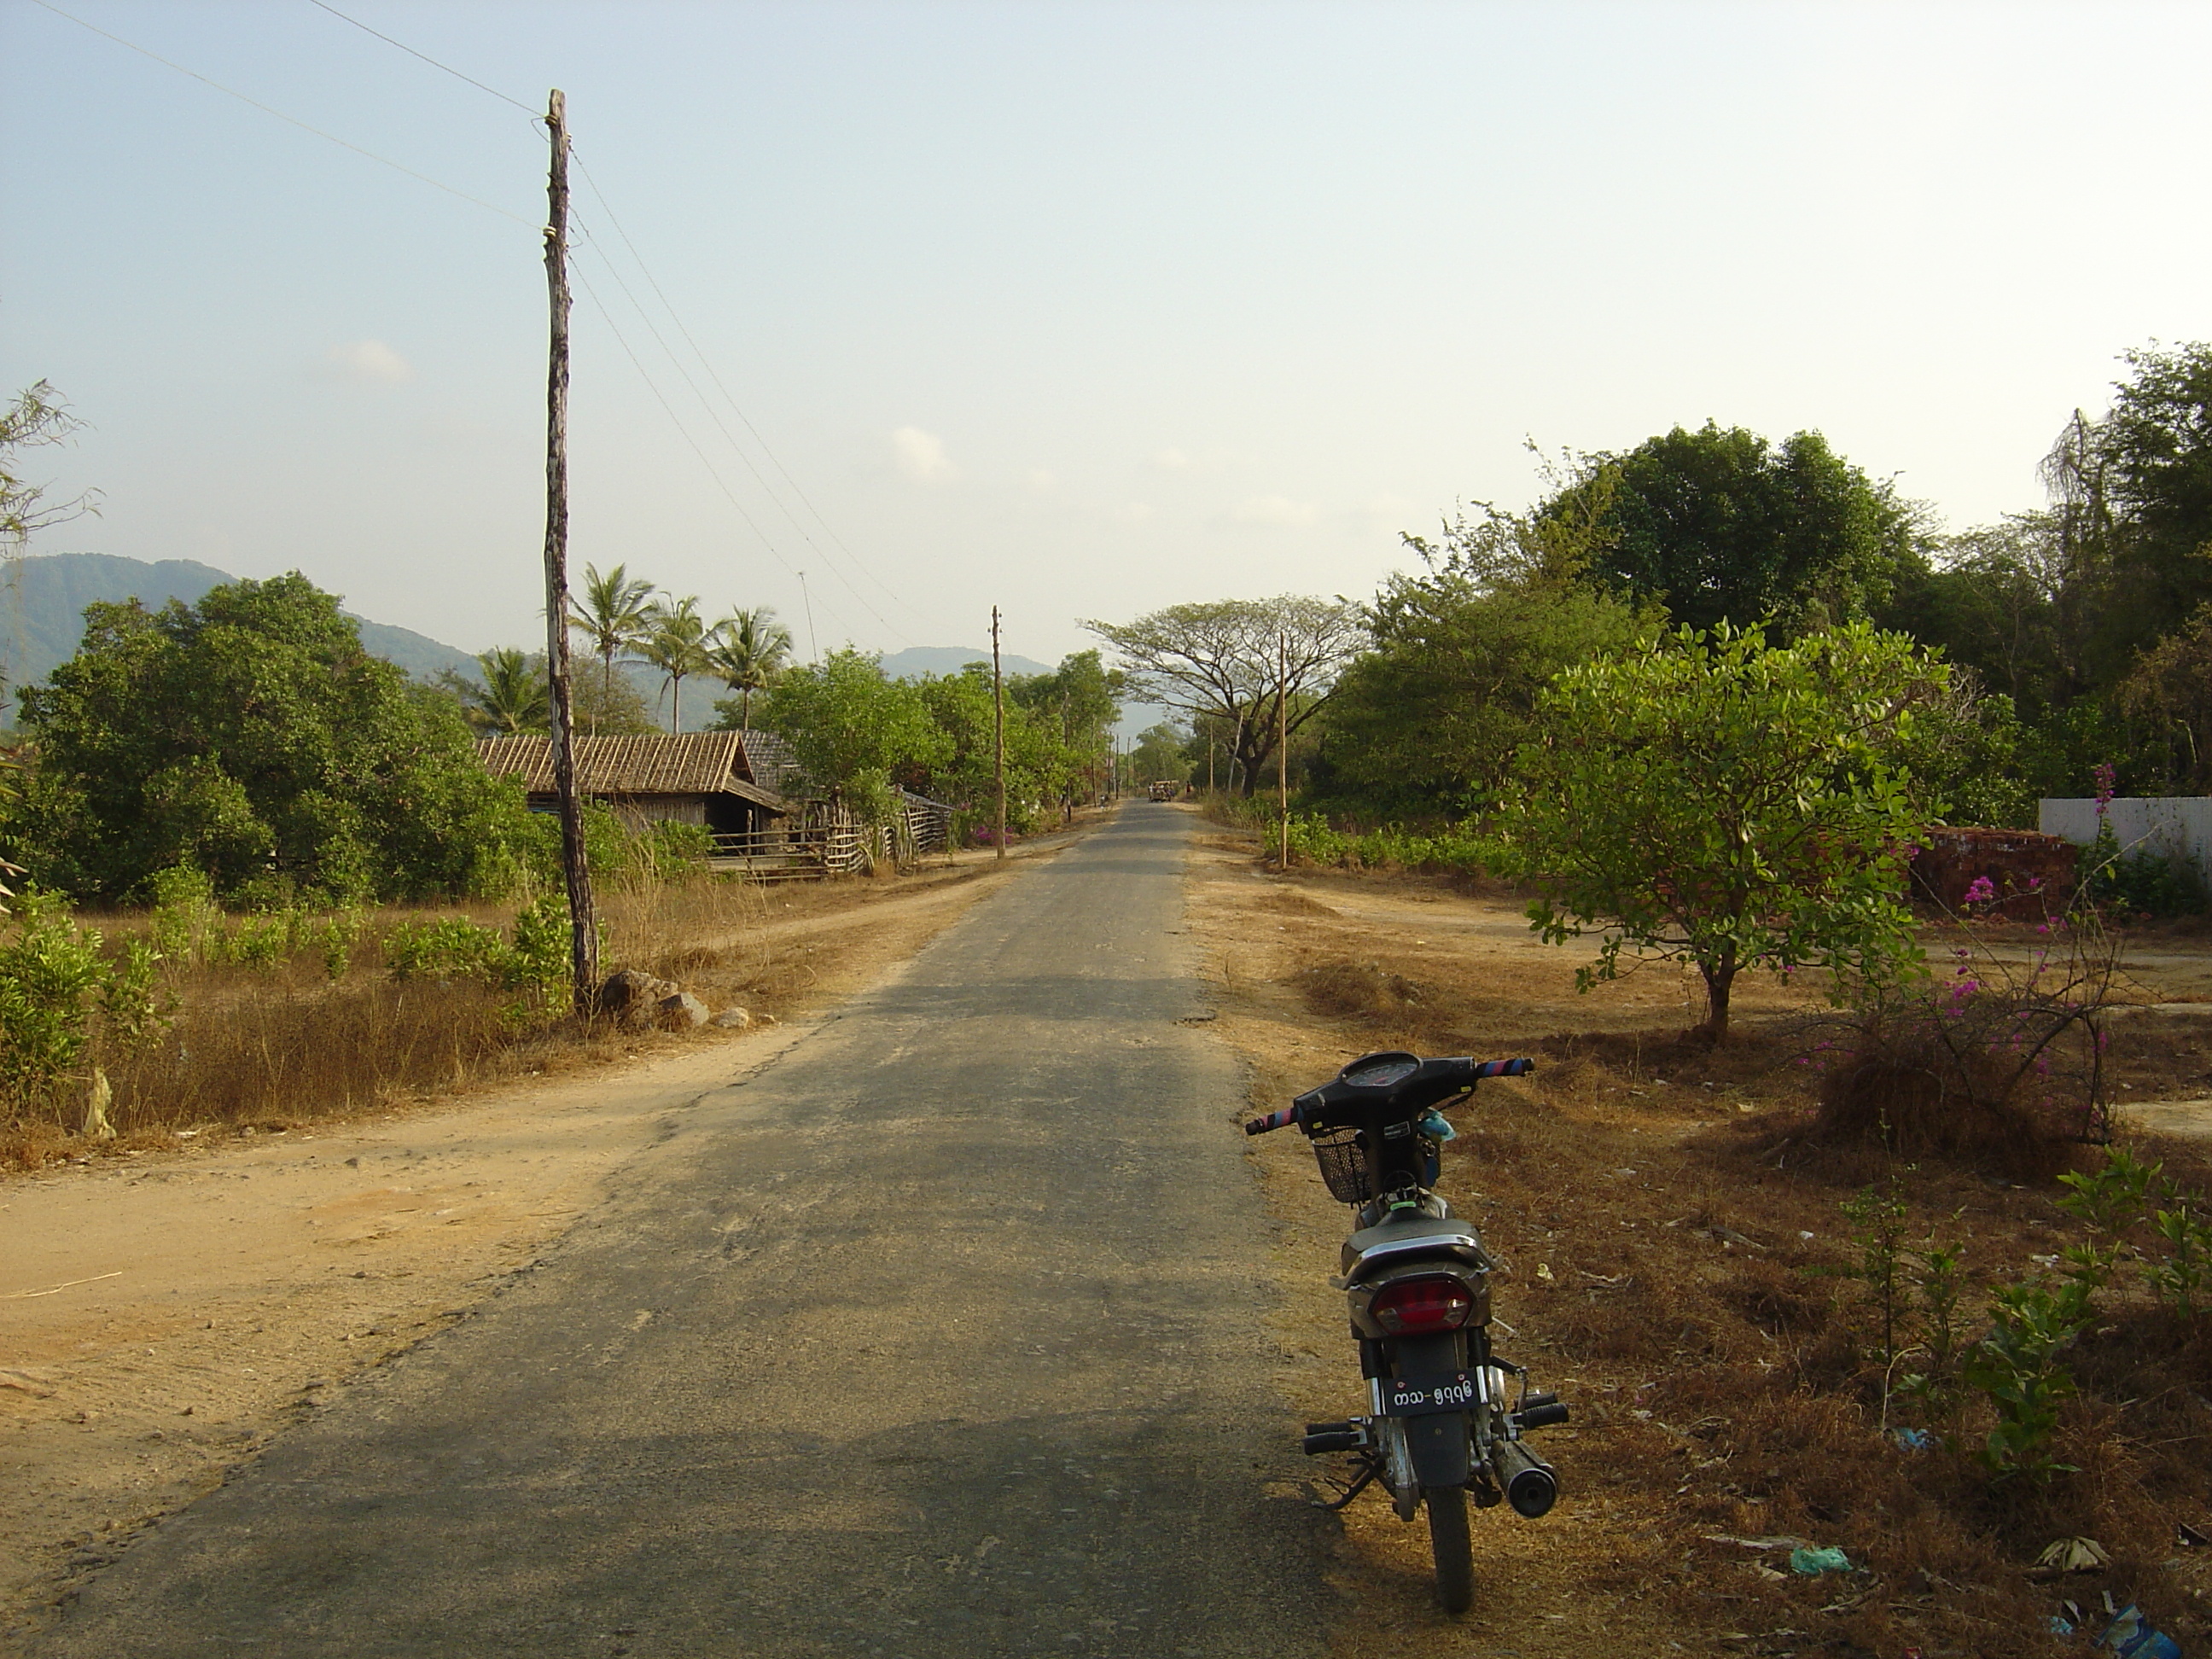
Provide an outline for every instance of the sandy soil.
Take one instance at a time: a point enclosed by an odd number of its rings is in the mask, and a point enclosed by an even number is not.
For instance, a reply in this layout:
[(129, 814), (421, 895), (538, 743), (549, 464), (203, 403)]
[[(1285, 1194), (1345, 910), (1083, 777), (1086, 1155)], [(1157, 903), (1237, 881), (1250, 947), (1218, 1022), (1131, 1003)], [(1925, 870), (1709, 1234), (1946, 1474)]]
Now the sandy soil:
[[(1866, 1652), (1844, 1634), (1869, 1595), (1885, 1602), (1884, 1652), (1901, 1638), (1958, 1655), (1958, 1632), (1979, 1628), (1967, 1593), (1863, 1575), (1844, 1589), (1775, 1575), (1765, 1553), (1711, 1542), (1711, 1534), (1782, 1533), (1789, 1491), (1768, 1508), (1733, 1456), (1724, 1419), (1668, 1410), (1668, 1345), (1707, 1337), (1621, 1334), (1625, 1325), (1735, 1322), (1715, 1302), (1741, 1297), (1747, 1274), (1783, 1287), (1838, 1269), (1848, 1242), (1828, 1187), (1776, 1196), (1732, 1189), (1712, 1147), (1803, 1100), (1803, 1082), (1780, 1052), (1748, 1064), (1688, 1066), (1671, 1037), (1702, 1010), (1695, 977), (1657, 964), (1578, 996), (1573, 970), (1589, 953), (1538, 943), (1514, 896), (1457, 893), (1432, 880), (1259, 869), (1247, 839), (1212, 836), (1190, 874), (1188, 913), (1221, 995), (1215, 1027), (1247, 1062), (1253, 1107), (1269, 1110), (1372, 1048), (1542, 1056), (1531, 1081), (1491, 1084), (1463, 1110), (1442, 1185), (1507, 1263), (1496, 1304), (1499, 1347), (1572, 1402), (1574, 1425), (1545, 1432), (1540, 1448), (1560, 1468), (1565, 1495), (1552, 1516), (1530, 1523), (1502, 1509), (1475, 1515), (1477, 1606), (1457, 1621), (1434, 1610), (1425, 1525), (1399, 1523), (1382, 1499), (1364, 1496), (1345, 1511), (1334, 1577), (1352, 1610), (1335, 1635), (1344, 1659), (1407, 1654)], [(1321, 1421), (1359, 1410), (1355, 1357), (1344, 1335), (1341, 1296), (1328, 1285), (1347, 1212), (1327, 1196), (1304, 1142), (1288, 1133), (1253, 1141), (1249, 1151), (1276, 1219), (1284, 1392), (1304, 1417)], [(2178, 1004), (2135, 1017), (2164, 1038), (2121, 1076), (2153, 1097), (2203, 1076), (2212, 1021), (2184, 1000), (2203, 995), (2212, 952), (2166, 940), (2138, 969), (2142, 1001)], [(1735, 1012), (1746, 1030), (1819, 1009), (1817, 994), (1768, 981), (1738, 986)], [(1367, 970), (1385, 993), (1370, 1008), (1331, 1008), (1316, 978), (1349, 965)], [(1786, 1334), (1739, 1325), (1717, 1338), (1756, 1376)], [(2212, 1112), (2203, 1101), (2160, 1108), (2156, 1129), (2212, 1131)], [(2024, 1206), (1984, 1226), (2045, 1227)], [(1326, 1490), (1328, 1460), (1316, 1460), (1312, 1495)]]
[(349, 1373), (380, 1364), (458, 1320), (603, 1199), (623, 1164), (696, 1096), (767, 1064), (808, 1030), (805, 1014), (871, 982), (1023, 868), (1067, 843), (1054, 836), (1018, 848), (1004, 870), (972, 854), (911, 879), (810, 888), (790, 896), (791, 914), (746, 939), (748, 964), (795, 986), (789, 1021), (740, 1033), (653, 1034), (576, 1059), (555, 1075), (507, 1080), (401, 1111), (332, 1122), (307, 1111), (286, 1132), (188, 1131), (185, 1148), (73, 1161), (0, 1182), (0, 1614), (51, 1597), (138, 1527), (209, 1489)]

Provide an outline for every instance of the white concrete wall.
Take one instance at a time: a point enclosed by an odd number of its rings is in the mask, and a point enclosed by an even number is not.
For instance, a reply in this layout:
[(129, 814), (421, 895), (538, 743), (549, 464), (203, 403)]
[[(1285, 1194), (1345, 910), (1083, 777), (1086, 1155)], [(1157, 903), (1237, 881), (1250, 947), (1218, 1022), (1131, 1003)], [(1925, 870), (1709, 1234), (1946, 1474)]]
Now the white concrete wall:
[[(2154, 849), (2189, 857), (2200, 872), (2212, 872), (2212, 797), (2172, 797), (2166, 798), (2116, 798), (2108, 804), (2107, 816), (2122, 850)], [(2095, 799), (2046, 799), (2039, 801), (2039, 826), (2041, 831), (2085, 846), (2095, 839), (2098, 826)]]

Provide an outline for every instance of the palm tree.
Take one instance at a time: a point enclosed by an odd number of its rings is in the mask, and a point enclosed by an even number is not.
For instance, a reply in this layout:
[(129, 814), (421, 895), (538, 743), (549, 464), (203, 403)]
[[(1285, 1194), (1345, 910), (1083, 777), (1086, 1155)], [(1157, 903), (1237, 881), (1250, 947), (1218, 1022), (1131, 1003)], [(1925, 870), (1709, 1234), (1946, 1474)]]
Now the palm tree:
[(582, 605), (571, 610), (568, 626), (586, 634), (603, 663), (603, 702), (611, 701), (613, 669), (616, 655), (637, 645), (648, 628), (654, 585), (641, 579), (628, 579), (626, 564), (619, 564), (603, 577), (592, 565), (586, 565)]
[(775, 621), (773, 608), (764, 606), (738, 611), (718, 625), (719, 641), (710, 653), (709, 668), (741, 697), (741, 731), (750, 731), (750, 697), (756, 691), (765, 689), (782, 670), (793, 652), (793, 638), (788, 629)]
[(695, 594), (670, 604), (656, 600), (645, 611), (646, 631), (634, 646), (639, 659), (662, 671), (665, 684), (672, 689), (671, 734), (680, 731), (680, 690), (683, 678), (708, 670), (717, 628), (709, 625), (697, 610), (699, 599)]
[(550, 693), (542, 657), (511, 647), (496, 648), (479, 654), (477, 659), (482, 675), (482, 684), (467, 686), (467, 697), (477, 719), (485, 726), (510, 735), (547, 726), (550, 722)]

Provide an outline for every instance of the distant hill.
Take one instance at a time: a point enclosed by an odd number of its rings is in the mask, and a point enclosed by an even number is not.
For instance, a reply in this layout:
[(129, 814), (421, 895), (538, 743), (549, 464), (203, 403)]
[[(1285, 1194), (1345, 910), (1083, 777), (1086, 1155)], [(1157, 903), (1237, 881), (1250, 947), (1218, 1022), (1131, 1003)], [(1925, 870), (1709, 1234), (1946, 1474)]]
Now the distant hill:
[[(212, 588), (237, 580), (227, 573), (192, 561), (172, 560), (151, 563), (118, 556), (80, 552), (31, 557), (10, 562), (0, 573), (0, 675), (9, 687), (42, 679), (54, 667), (75, 654), (82, 635), (82, 610), (95, 601), (118, 602), (135, 598), (149, 609), (158, 609), (173, 599), (195, 604)], [(416, 678), (430, 678), (447, 667), (473, 673), (476, 666), (472, 655), (408, 629), (357, 618), (364, 647)]]
[[(915, 647), (882, 658), (884, 673), (893, 679), (917, 679), (927, 674), (943, 676), (953, 674), (970, 662), (989, 663), (989, 651), (962, 647)], [(1052, 673), (1054, 668), (1021, 656), (1001, 654), (1001, 669), (1004, 673), (1028, 675)]]

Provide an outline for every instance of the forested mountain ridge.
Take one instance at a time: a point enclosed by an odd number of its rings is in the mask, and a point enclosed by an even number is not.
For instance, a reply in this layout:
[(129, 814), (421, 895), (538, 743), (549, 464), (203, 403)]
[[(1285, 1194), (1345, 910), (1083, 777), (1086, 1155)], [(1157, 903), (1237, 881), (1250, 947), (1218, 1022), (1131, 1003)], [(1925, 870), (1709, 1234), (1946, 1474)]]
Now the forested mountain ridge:
[[(228, 573), (191, 560), (167, 560), (153, 562), (98, 552), (36, 556), (9, 562), (0, 571), (0, 681), (9, 688), (39, 680), (76, 653), (83, 628), (82, 611), (90, 603), (137, 599), (150, 610), (158, 610), (173, 599), (194, 605), (213, 588), (238, 580)], [(472, 674), (477, 666), (471, 654), (408, 629), (356, 617), (365, 648), (419, 678), (431, 678), (446, 668)]]

